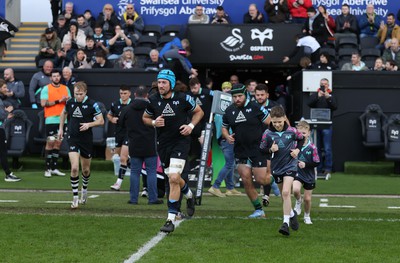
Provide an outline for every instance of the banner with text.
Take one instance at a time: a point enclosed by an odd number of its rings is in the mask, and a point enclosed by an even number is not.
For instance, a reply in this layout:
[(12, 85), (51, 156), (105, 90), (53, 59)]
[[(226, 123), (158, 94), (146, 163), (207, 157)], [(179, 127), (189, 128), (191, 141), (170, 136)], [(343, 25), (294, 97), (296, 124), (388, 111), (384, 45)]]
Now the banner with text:
[[(86, 9), (90, 9), (96, 18), (101, 11), (104, 5), (108, 3), (111, 3), (119, 17), (124, 13), (127, 3), (133, 3), (137, 12), (141, 14), (146, 24), (158, 24), (162, 25), (173, 24), (186, 24), (189, 16), (193, 13), (196, 5), (199, 4), (203, 5), (205, 13), (211, 17), (216, 13), (215, 8), (220, 5), (224, 7), (225, 11), (229, 14), (233, 23), (238, 24), (243, 23), (243, 16), (248, 10), (249, 3), (255, 3), (260, 11), (265, 14), (263, 9), (265, 0), (240, 1), (236, 0), (84, 0), (68, 0), (74, 3), (74, 7), (75, 13), (79, 14), (83, 13)], [(399, 8), (399, 4), (398, 0), (313, 0), (314, 6), (325, 5), (329, 13), (335, 16), (341, 14), (341, 4), (347, 4), (351, 6), (351, 13), (355, 15), (360, 15), (365, 13), (366, 4), (370, 3), (374, 4), (376, 13), (385, 17), (389, 13), (393, 13), (397, 14)]]
[(301, 33), (301, 25), (293, 24), (270, 24), (266, 25), (188, 25), (187, 30), (187, 36), (191, 43), (192, 49), (192, 54), (189, 59), (195, 64), (226, 64), (230, 65), (239, 64), (281, 64), (283, 57), (288, 55), (295, 47), (295, 35)]

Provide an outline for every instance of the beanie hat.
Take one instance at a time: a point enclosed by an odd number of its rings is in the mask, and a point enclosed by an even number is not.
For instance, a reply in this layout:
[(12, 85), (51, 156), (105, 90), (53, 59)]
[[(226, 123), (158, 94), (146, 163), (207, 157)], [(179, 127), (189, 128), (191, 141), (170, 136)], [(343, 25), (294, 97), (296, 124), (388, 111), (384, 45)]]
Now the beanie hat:
[(246, 95), (246, 86), (240, 83), (238, 83), (233, 85), (231, 91), (230, 91), (232, 95), (238, 94), (242, 94)]
[(157, 79), (165, 79), (169, 81), (171, 86), (171, 90), (173, 90), (175, 86), (176, 80), (174, 72), (170, 71), (172, 70), (167, 70), (165, 69), (160, 71), (157, 77)]
[(224, 82), (223, 82), (221, 86), (221, 89), (232, 89), (232, 84), (228, 81)]

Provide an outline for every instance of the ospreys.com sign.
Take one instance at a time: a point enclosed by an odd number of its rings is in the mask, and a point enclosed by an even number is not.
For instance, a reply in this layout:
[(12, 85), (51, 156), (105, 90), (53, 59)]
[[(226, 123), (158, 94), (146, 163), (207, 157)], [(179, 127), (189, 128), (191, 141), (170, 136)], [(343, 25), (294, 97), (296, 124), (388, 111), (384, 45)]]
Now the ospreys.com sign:
[[(173, 24), (186, 24), (189, 16), (193, 13), (196, 5), (201, 4), (204, 8), (204, 13), (212, 17), (216, 12), (215, 8), (220, 5), (224, 7), (225, 11), (229, 14), (233, 23), (238, 24), (243, 22), (243, 16), (248, 10), (249, 3), (255, 3), (260, 11), (265, 15), (263, 8), (265, 0), (242, 1), (236, 0), (84, 0), (70, 0), (74, 5), (75, 13), (79, 14), (83, 13), (86, 9), (90, 9), (96, 18), (101, 11), (104, 5), (108, 3), (112, 4), (118, 16), (121, 17), (128, 3), (133, 3), (137, 12), (143, 17), (145, 24), (158, 24), (162, 25)], [(316, 6), (322, 5), (326, 6), (329, 13), (335, 16), (341, 14), (341, 5), (344, 4), (351, 6), (351, 13), (355, 15), (361, 15), (365, 12), (366, 4), (371, 3), (375, 6), (375, 10), (377, 14), (384, 16), (391, 12), (396, 14), (399, 7), (399, 0), (313, 0), (313, 5)]]
[(187, 34), (192, 46), (192, 54), (190, 58), (193, 63), (202, 64), (208, 64), (213, 63), (217, 64), (236, 63), (241, 63), (246, 64), (250, 63), (271, 64), (278, 64), (282, 62), (283, 57), (289, 54), (295, 46), (295, 41), (294, 36), (301, 31), (301, 25), (271, 24), (266, 25), (215, 25), (211, 26), (195, 25), (189, 25), (187, 28)]

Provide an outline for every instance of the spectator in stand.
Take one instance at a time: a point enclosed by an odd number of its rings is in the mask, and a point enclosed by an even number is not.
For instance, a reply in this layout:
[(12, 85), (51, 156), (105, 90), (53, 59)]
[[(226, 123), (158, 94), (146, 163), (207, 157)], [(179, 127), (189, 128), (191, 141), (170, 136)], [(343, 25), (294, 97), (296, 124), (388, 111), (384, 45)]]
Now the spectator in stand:
[(92, 14), (92, 12), (88, 9), (84, 11), (84, 14), (83, 14), (86, 20), (91, 28), (94, 29), (96, 24), (96, 21)]
[(50, 0), (52, 15), (52, 23), (53, 27), (55, 26), (58, 16), (60, 12), (61, 2), (63, 1), (59, 0)]
[(335, 19), (327, 12), (326, 7), (321, 5), (322, 6), (318, 6), (318, 10), (324, 18), (325, 19), (324, 23), (327, 31), (328, 31), (329, 35), (328, 40), (334, 40), (333, 36), (336, 29)]
[(243, 19), (243, 23), (246, 24), (260, 24), (265, 23), (265, 20), (263, 15), (258, 9), (256, 5), (256, 4), (253, 3), (249, 5), (248, 12), (244, 15)]
[(310, 36), (305, 36), (300, 34), (295, 37), (295, 39), (297, 44), (295, 49), (287, 56), (284, 57), (283, 62), (284, 63), (288, 62), (289, 60), (297, 55), (297, 53), (301, 51), (301, 47), (305, 48), (304, 49), (304, 53), (305, 55), (310, 57), (312, 62), (314, 63), (318, 61), (319, 57), (320, 45), (314, 37)]
[(41, 105), (40, 96), (41, 91), (43, 87), (50, 83), (51, 83), (50, 77), (53, 69), (53, 62), (50, 60), (48, 60), (44, 62), (42, 70), (38, 72), (33, 75), (30, 81), (29, 88), (29, 99), (32, 106), (32, 109), (37, 109), (39, 104), (40, 105)]
[(108, 41), (110, 54), (108, 57), (109, 60), (114, 60), (119, 58), (123, 52), (124, 48), (127, 47), (131, 47), (132, 45), (132, 40), (131, 40), (129, 35), (127, 36), (121, 28), (122, 27), (118, 25), (116, 26), (115, 27), (115, 35)]
[(385, 70), (385, 65), (382, 58), (381, 57), (377, 57), (379, 58), (376, 58), (374, 66), (371, 70), (376, 71), (385, 71), (386, 69)]
[(287, 0), (266, 0), (264, 5), (264, 9), (268, 16), (268, 18), (269, 22), (274, 23), (282, 23), (286, 21), (288, 21), (289, 16), (289, 12)]
[(102, 27), (103, 31), (103, 33), (107, 39), (108, 39), (112, 38), (115, 32), (115, 27), (120, 25), (120, 22), (117, 16), (114, 11), (113, 6), (110, 4), (105, 4), (103, 8), (103, 10), (99, 15), (97, 19), (97, 24), (98, 24)]
[(80, 49), (79, 48), (73, 60), (73, 61), (70, 62), (69, 67), (72, 69), (89, 69), (91, 68), (91, 64), (87, 62), (86, 57), (84, 50)]
[(149, 57), (144, 64), (144, 68), (147, 70), (152, 71), (158, 71), (166, 67), (166, 63), (163, 58), (162, 59), (159, 55), (159, 51), (156, 49), (152, 49), (149, 54)]
[(143, 67), (139, 62), (135, 56), (132, 47), (125, 47), (123, 50), (123, 52), (119, 59), (117, 60), (114, 66), (114, 68), (120, 69), (124, 69), (141, 68)]
[(74, 12), (73, 8), (74, 4), (71, 2), (66, 2), (64, 10), (61, 14), (66, 18), (66, 25), (68, 26), (71, 20), (72, 19), (76, 19), (76, 14)]
[(332, 61), (331, 60), (329, 54), (326, 52), (321, 52), (319, 61), (316, 62), (312, 67), (312, 69), (321, 70), (335, 70), (337, 69), (337, 65)]
[(376, 37), (381, 23), (384, 19), (379, 15), (377, 15), (374, 11), (374, 7), (372, 4), (368, 4), (366, 8), (366, 13), (358, 17), (358, 23), (360, 31), (360, 38), (369, 37)]
[(188, 39), (184, 39), (180, 40), (177, 36), (171, 41), (167, 43), (166, 43), (160, 52), (159, 56), (165, 60), (167, 62), (174, 59), (179, 60), (183, 68), (186, 72), (188, 74), (192, 77), (197, 77), (198, 73), (197, 74), (197, 69), (194, 69), (191, 64), (187, 57), (190, 56), (190, 43)]
[(367, 71), (368, 69), (363, 61), (361, 61), (361, 57), (359, 53), (358, 52), (354, 52), (351, 57), (351, 62), (346, 63), (342, 66), (341, 70), (344, 71)]
[(387, 62), (386, 60), (385, 67), (386, 71), (396, 71), (398, 70), (398, 66), (394, 60), (388, 60)]
[(307, 9), (307, 13), (308, 17), (303, 27), (303, 34), (311, 36), (313, 36), (318, 42), (322, 47), (326, 45), (328, 41), (328, 40), (331, 36), (325, 24), (325, 19), (321, 13), (317, 11), (314, 7), (311, 7)]
[(78, 15), (77, 20), (79, 30), (80, 29), (84, 32), (86, 37), (88, 36), (92, 36), (94, 35), (94, 31), (93, 30), (88, 23), (83, 15)]
[(194, 11), (194, 14), (190, 15), (189, 19), (188, 20), (188, 24), (209, 24), (209, 20), (210, 20), (208, 15), (204, 14), (204, 8), (201, 4), (197, 4)]
[(211, 90), (213, 90), (213, 88), (214, 82), (212, 78), (208, 77), (206, 77), (205, 82), (205, 87)]
[(104, 35), (102, 33), (102, 28), (100, 25), (96, 25), (94, 31), (93, 40), (94, 38), (96, 51), (100, 50), (104, 50), (107, 55), (109, 51), (108, 48), (108, 41)]
[(69, 88), (71, 95), (73, 91), (74, 90), (74, 86), (78, 80), (76, 78), (72, 73), (72, 69), (71, 68), (66, 66), (62, 70), (62, 78), (60, 83), (68, 87)]
[(310, 0), (288, 0), (288, 7), (292, 20), (293, 23), (304, 24), (307, 18), (307, 9), (311, 7), (312, 7), (312, 1)]
[(78, 28), (78, 24), (75, 20), (71, 20), (70, 23), (69, 27), (69, 31), (67, 33), (64, 37), (62, 43), (63, 41), (63, 47), (65, 42), (71, 42), (71, 48), (76, 50), (78, 49), (82, 49), (85, 47), (86, 43), (86, 36), (83, 30), (79, 29)]
[(93, 38), (89, 36), (89, 37), (86, 38), (86, 45), (84, 49), (84, 51), (86, 55), (87, 62), (91, 64), (92, 65), (94, 64), (96, 60), (95, 59), (95, 54), (96, 52), (94, 40)]
[(392, 38), (390, 42), (390, 48), (385, 50), (383, 53), (382, 57), (384, 62), (391, 60), (395, 61), (397, 65), (400, 65), (400, 55), (399, 40), (396, 38)]
[(336, 41), (336, 47), (339, 42), (339, 39), (345, 37), (355, 37), (356, 39), (358, 32), (358, 26), (357, 19), (354, 15), (350, 14), (350, 9), (349, 5), (345, 4), (343, 4), (341, 8), (342, 12), (342, 14), (336, 17), (335, 24), (336, 22), (336, 32), (334, 36)]
[(76, 51), (76, 50), (71, 48), (72, 46), (71, 42), (69, 41), (67, 41), (63, 43), (63, 47), (62, 48), (58, 50), (56, 59), (54, 65), (55, 63), (55, 67), (60, 68), (64, 68), (64, 67), (69, 65), (70, 61), (72, 61), (75, 55)]
[(113, 63), (112, 63), (107, 59), (107, 55), (105, 51), (103, 50), (98, 50), (95, 55), (96, 61), (93, 65), (92, 68), (112, 68), (114, 67)]
[(244, 83), (246, 87), (247, 93), (247, 99), (249, 99), (251, 101), (255, 101), (255, 91), (258, 84), (256, 80), (252, 79), (249, 79), (244, 82)]
[(387, 15), (387, 21), (386, 25), (382, 20), (380, 27), (378, 31), (377, 36), (380, 41), (379, 44), (379, 48), (382, 50), (387, 49), (391, 46), (390, 41), (392, 38), (396, 38), (400, 40), (400, 28), (395, 22), (395, 17), (393, 13), (391, 13)]
[(61, 43), (56, 34), (54, 28), (46, 28), (45, 32), (41, 35), (39, 46), (39, 54), (35, 57), (36, 66), (40, 68), (43, 64), (44, 60), (48, 60), (50, 59), (54, 61), (56, 57), (56, 53), (61, 47)]
[(64, 16), (65, 15), (60, 14), (58, 17), (58, 18), (54, 25), (54, 28), (57, 34), (57, 36), (60, 40), (60, 42), (62, 41), (64, 36), (68, 31), (69, 27), (66, 24), (66, 20)]
[(142, 35), (142, 32), (144, 28), (144, 22), (141, 16), (135, 11), (134, 6), (133, 4), (127, 4), (126, 7), (126, 12), (122, 15), (121, 20), (121, 28), (124, 30), (125, 34), (129, 35), (131, 39), (135, 44)]
[(229, 15), (227, 14), (222, 6), (218, 6), (216, 9), (216, 12), (212, 19), (211, 24), (230, 24), (231, 22)]
[(232, 85), (233, 86), (235, 84), (239, 83), (239, 79), (237, 75), (231, 75), (229, 81)]
[(16, 109), (20, 108), (21, 104), (21, 99), (23, 99), (25, 95), (25, 88), (23, 82), (19, 80), (15, 79), (14, 72), (15, 71), (11, 68), (6, 68), (4, 71), (4, 79), (6, 82), (8, 91), (5, 93), (6, 97), (2, 100), (5, 101), (10, 102), (14, 109)]

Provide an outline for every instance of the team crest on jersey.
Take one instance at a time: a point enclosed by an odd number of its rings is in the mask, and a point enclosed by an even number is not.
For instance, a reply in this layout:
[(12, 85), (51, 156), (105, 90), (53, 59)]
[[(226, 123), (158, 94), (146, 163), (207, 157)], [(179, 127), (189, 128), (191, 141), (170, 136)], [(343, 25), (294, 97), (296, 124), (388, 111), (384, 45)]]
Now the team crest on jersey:
[(88, 108), (88, 105), (83, 105), (82, 108), (84, 109)]
[(241, 112), (243, 111), (239, 111), (239, 113), (235, 121), (235, 123), (243, 122), (247, 121), (247, 120), (243, 113)]
[(73, 117), (78, 118), (83, 118), (82, 112), (81, 111), (79, 107), (77, 107), (74, 111), (72, 115)]
[(251, 108), (247, 108), (249, 109), (245, 109), (247, 110), (245, 111), (249, 113), (253, 111), (252, 110)]
[(202, 106), (203, 105), (200, 99), (198, 98), (196, 98), (196, 104), (200, 106)]
[(170, 103), (167, 103), (162, 113), (163, 116), (175, 116), (175, 113), (169, 104)]
[(179, 105), (180, 104), (179, 101), (173, 101), (174, 106), (175, 105)]

